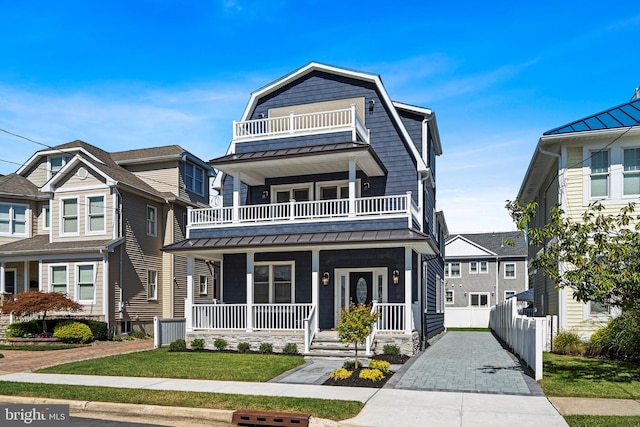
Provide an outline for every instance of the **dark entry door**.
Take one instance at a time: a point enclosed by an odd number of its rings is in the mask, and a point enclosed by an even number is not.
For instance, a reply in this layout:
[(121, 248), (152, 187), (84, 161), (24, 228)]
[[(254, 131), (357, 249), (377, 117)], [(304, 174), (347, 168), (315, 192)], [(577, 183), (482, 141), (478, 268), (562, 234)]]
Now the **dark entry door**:
[(351, 272), (349, 279), (350, 302), (356, 304), (370, 304), (372, 301), (372, 292), (373, 272)]

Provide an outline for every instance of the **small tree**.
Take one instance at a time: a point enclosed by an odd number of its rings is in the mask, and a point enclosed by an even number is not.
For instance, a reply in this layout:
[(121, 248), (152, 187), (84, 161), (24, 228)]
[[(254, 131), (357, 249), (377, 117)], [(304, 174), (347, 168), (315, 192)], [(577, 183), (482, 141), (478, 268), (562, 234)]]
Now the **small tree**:
[(355, 348), (355, 367), (358, 368), (358, 344), (364, 342), (368, 336), (372, 333), (374, 324), (379, 317), (379, 313), (371, 313), (371, 308), (363, 304), (356, 305), (352, 303), (349, 310), (342, 309), (341, 312), (340, 320), (337, 326), (337, 331), (341, 342), (346, 343), (353, 343)]
[(50, 292), (46, 293), (37, 291), (28, 291), (15, 295), (13, 300), (8, 301), (1, 307), (2, 313), (13, 313), (18, 316), (31, 316), (37, 314), (42, 313), (42, 331), (47, 333), (46, 322), (46, 316), (48, 312), (55, 311), (59, 311), (76, 312), (82, 309), (82, 305), (70, 299), (63, 294), (56, 292)]

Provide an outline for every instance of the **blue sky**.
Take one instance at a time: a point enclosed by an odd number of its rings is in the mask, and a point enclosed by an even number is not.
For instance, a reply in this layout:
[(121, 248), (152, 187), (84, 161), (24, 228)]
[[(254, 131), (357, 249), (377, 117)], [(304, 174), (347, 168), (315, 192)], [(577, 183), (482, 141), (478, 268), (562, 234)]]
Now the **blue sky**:
[[(515, 229), (504, 208), (505, 200), (515, 198), (538, 139), (544, 131), (628, 101), (640, 82), (638, 46), (640, 39), (640, 6), (637, 2), (545, 1), (532, 2), (275, 0), (269, 1), (186, 1), (152, 0), (93, 2), (0, 1), (0, 128), (51, 146), (80, 139), (110, 151), (177, 143), (206, 160), (223, 155), (231, 139), (231, 122), (240, 118), (251, 92), (293, 70), (313, 61), (379, 74), (392, 100), (432, 108), (437, 114), (444, 154), (437, 160), (437, 199), (452, 232), (499, 231)], [(0, 132), (0, 174), (11, 173), (43, 146)]]

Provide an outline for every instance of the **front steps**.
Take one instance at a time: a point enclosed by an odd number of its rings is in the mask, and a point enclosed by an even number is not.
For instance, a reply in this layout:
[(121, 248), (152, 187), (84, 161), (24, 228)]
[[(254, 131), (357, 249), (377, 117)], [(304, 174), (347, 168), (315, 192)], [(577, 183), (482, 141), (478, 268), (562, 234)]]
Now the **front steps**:
[[(348, 344), (341, 343), (336, 332), (334, 331), (321, 331), (316, 334), (310, 347), (309, 352), (304, 354), (304, 356), (319, 358), (341, 358), (343, 359), (355, 357), (355, 352), (353, 344)], [(358, 346), (358, 358), (366, 359), (365, 352), (365, 347), (363, 343)]]

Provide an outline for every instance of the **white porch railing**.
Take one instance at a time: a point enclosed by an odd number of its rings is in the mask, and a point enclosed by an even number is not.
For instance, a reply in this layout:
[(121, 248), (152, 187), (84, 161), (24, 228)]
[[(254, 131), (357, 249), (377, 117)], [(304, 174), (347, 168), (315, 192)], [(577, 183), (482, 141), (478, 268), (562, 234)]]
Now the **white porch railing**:
[(371, 314), (379, 313), (379, 318), (374, 324), (373, 331), (367, 338), (365, 342), (365, 355), (371, 355), (375, 337), (378, 332), (404, 332), (405, 328), (404, 318), (405, 314), (405, 303), (379, 303), (373, 300)]
[[(252, 306), (253, 328), (257, 330), (304, 330), (304, 320), (309, 318), (313, 304), (257, 304)], [(247, 330), (247, 304), (193, 304), (193, 324), (191, 329), (210, 330), (228, 329)]]
[(297, 202), (293, 200), (286, 203), (252, 205), (238, 206), (236, 217), (234, 219), (234, 207), (226, 207), (189, 209), (188, 226), (201, 228), (215, 226), (225, 226), (241, 224), (272, 223), (298, 221), (314, 221), (320, 219), (367, 219), (385, 217), (406, 217), (409, 222), (414, 221), (420, 223), (418, 209), (411, 196), (411, 192), (401, 195), (355, 198), (354, 212), (350, 212), (348, 199), (311, 201)]
[(352, 131), (354, 141), (356, 133), (360, 135), (365, 142), (369, 143), (369, 132), (356, 112), (355, 105), (350, 108), (302, 114), (290, 114), (286, 116), (259, 119), (237, 122), (233, 121), (233, 141), (240, 142), (256, 139), (261, 139), (292, 136), (322, 132), (329, 132)]
[(309, 353), (311, 344), (314, 338), (315, 334), (318, 329), (318, 322), (317, 311), (314, 305), (310, 312), (308, 317), (304, 319), (304, 353)]

